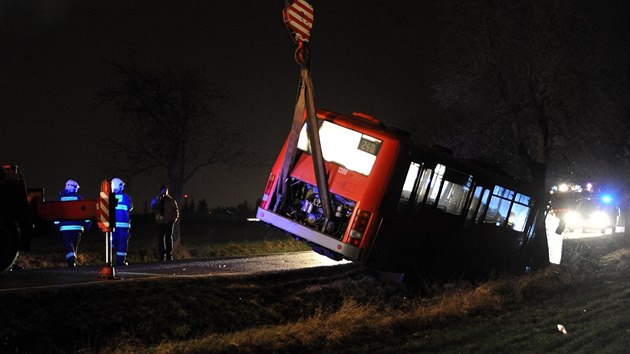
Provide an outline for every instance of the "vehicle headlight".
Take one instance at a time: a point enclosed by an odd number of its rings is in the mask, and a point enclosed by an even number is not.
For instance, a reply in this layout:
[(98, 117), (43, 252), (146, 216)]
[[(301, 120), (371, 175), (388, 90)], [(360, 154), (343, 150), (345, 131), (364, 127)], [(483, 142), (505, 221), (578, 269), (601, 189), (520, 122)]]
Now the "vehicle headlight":
[(581, 219), (581, 215), (578, 212), (574, 211), (569, 211), (565, 214), (564, 219), (565, 221), (568, 226), (577, 224)]
[(609, 225), (609, 218), (607, 214), (603, 212), (599, 211), (598, 212), (594, 212), (591, 216), (591, 221), (595, 227), (604, 227), (608, 225)]

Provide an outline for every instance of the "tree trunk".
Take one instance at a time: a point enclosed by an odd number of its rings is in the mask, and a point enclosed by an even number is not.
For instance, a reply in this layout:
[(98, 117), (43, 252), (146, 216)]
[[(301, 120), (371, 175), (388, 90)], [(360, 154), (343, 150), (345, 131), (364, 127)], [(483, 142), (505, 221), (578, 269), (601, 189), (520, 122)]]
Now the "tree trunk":
[(521, 158), (528, 166), (531, 173), (532, 183), (534, 189), (535, 207), (542, 212), (538, 216), (534, 237), (529, 247), (529, 254), (531, 265), (535, 270), (544, 267), (549, 264), (549, 249), (546, 228), (545, 212), (547, 206), (548, 196), (546, 188), (546, 177), (547, 159), (548, 151), (546, 147), (548, 146), (548, 125), (544, 113), (541, 113), (541, 117), (538, 119), (540, 131), (537, 143), (532, 146), (533, 156), (529, 153), (527, 148), (521, 141), (518, 146), (518, 152)]
[[(538, 269), (549, 264), (549, 255), (548, 240), (546, 231), (545, 214), (538, 216), (543, 220), (538, 220), (532, 245), (531, 255), (532, 265), (534, 269)], [(532, 181), (537, 194), (535, 197), (538, 209), (544, 212), (546, 209), (546, 205), (539, 205), (542, 203), (546, 203), (548, 197), (545, 186), (546, 184), (546, 163), (531, 163)]]

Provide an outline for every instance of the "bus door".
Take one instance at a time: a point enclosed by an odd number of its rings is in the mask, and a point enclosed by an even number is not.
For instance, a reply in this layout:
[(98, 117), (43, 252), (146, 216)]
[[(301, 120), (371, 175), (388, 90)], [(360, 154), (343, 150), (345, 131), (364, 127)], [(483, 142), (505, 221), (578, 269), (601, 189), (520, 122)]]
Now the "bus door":
[(461, 231), (463, 227), (466, 207), (471, 199), (472, 175), (438, 162), (426, 162), (412, 161), (410, 165), (399, 203), (398, 208), (403, 220), (405, 240), (412, 258), (431, 267), (448, 267), (459, 258), (462, 249), (461, 244)]

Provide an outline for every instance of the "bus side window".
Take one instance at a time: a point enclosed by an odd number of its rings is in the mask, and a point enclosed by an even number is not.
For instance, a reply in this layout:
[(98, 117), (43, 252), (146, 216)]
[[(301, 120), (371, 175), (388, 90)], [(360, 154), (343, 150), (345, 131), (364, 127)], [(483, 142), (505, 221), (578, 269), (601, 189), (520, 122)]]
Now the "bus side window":
[(473, 198), (470, 205), (467, 215), (466, 219), (468, 220), (472, 220), (478, 207), (480, 203), (482, 193), (484, 189), (483, 187), (479, 186), (477, 186), (473, 195)]
[(472, 185), (472, 176), (449, 168), (444, 175), (444, 183), (438, 201), (438, 208), (445, 211), (450, 214), (461, 215), (464, 207), (469, 195), (470, 189)]
[(488, 211), (484, 220), (489, 223), (494, 223), (498, 226), (504, 226), (520, 232), (524, 230), (526, 225), (530, 210), (530, 197), (499, 186), (495, 186), (491, 198)]
[(538, 219), (542, 218), (544, 214), (539, 214), (539, 212), (536, 212), (532, 214), (533, 218), (533, 222), (531, 223), (526, 231), (527, 239), (527, 241), (531, 240), (535, 235), (536, 230), (536, 226)]
[(512, 200), (515, 192), (500, 186), (495, 186), (490, 201), (488, 210), (486, 214), (485, 221), (489, 223), (494, 223), (498, 226), (502, 226), (506, 224), (508, 219), (508, 215)]
[(530, 211), (530, 197), (517, 193), (515, 201), (512, 207), (510, 215), (510, 219), (508, 219), (508, 227), (510, 227), (516, 231), (524, 231), (526, 224)]
[(489, 189), (484, 189), (482, 198), (481, 199), (481, 203), (475, 218), (475, 222), (478, 222), (483, 219), (483, 218), (486, 213), (488, 206), (488, 202), (490, 191)]
[(437, 164), (433, 178), (430, 184), (430, 188), (428, 198), (426, 202), (427, 205), (435, 205), (442, 182), (444, 174), (446, 167), (441, 164)]
[(399, 201), (398, 206), (398, 212), (404, 212), (408, 205), (411, 198), (411, 194), (413, 191), (420, 169), (420, 164), (413, 162), (411, 162), (407, 174), (402, 190)]
[(419, 184), (416, 195), (415, 200), (416, 205), (420, 205), (424, 202), (429, 185), (432, 179), (433, 173), (433, 169), (423, 169), (420, 179)]

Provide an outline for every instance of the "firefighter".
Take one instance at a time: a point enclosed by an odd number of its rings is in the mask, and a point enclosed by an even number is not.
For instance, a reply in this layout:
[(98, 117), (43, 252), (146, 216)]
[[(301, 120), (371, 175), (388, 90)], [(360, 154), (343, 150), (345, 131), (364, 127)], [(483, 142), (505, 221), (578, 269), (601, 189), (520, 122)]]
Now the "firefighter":
[[(75, 267), (78, 247), (82, 234), (85, 230), (90, 228), (91, 224), (90, 220), (62, 220), (58, 221), (53, 221), (57, 229), (61, 234), (65, 253), (65, 258), (69, 267)], [(66, 182), (64, 190), (60, 194), (60, 201), (73, 201), (80, 200), (83, 198), (78, 194), (79, 184), (74, 180), (71, 179)]]
[(160, 260), (165, 261), (173, 260), (173, 237), (172, 237), (174, 225), (179, 218), (179, 210), (178, 205), (174, 198), (169, 194), (168, 185), (162, 185), (159, 195), (154, 198), (151, 203), (151, 208), (154, 213)]
[(111, 181), (111, 187), (117, 202), (115, 217), (115, 227), (112, 236), (112, 248), (116, 250), (116, 266), (123, 266), (128, 264), (126, 260), (128, 243), (130, 235), (129, 231), (131, 226), (130, 221), (130, 213), (133, 208), (132, 200), (127, 194), (123, 192), (125, 184), (120, 178), (113, 178)]

